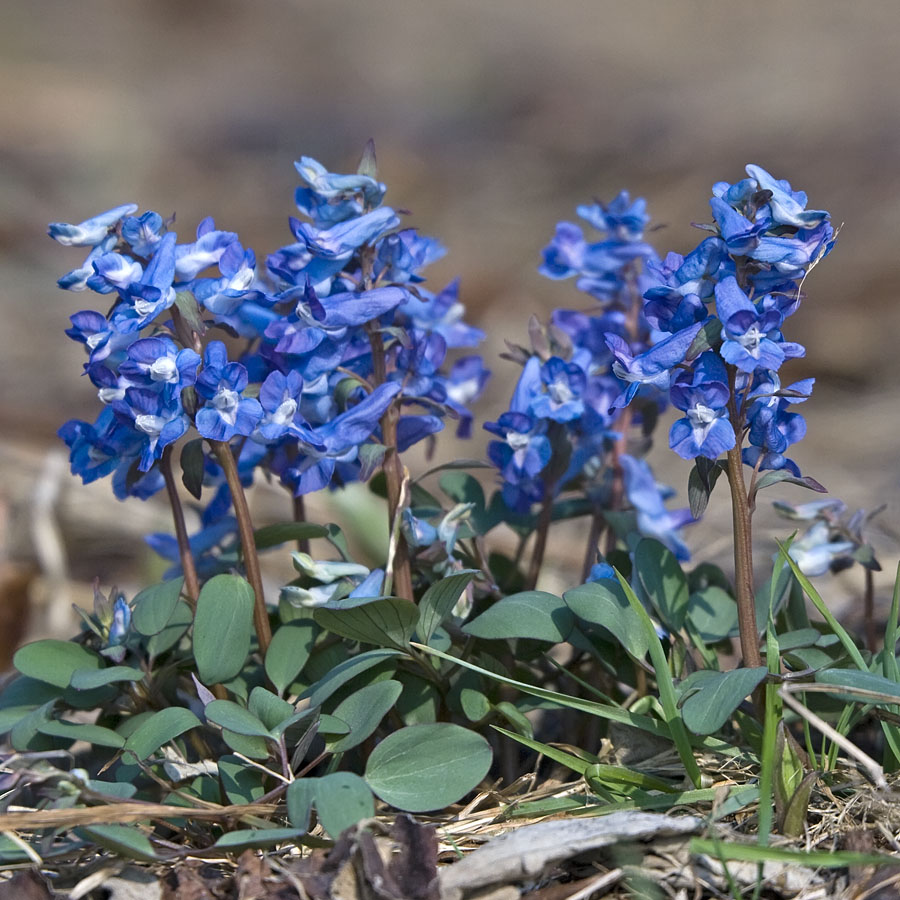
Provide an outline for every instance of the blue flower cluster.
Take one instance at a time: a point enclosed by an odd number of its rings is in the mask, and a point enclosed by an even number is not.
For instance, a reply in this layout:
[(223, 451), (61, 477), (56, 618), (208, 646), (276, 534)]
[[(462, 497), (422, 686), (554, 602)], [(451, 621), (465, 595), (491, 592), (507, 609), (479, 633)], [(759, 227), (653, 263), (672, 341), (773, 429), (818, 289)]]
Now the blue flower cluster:
[[(688, 551), (676, 532), (691, 518), (685, 511), (668, 511), (664, 502), (670, 492), (656, 483), (648, 466), (639, 456), (647, 446), (647, 435), (665, 400), (662, 390), (645, 394), (634, 408), (624, 410), (643, 384), (669, 388), (669, 367), (682, 358), (693, 338), (680, 337), (654, 345), (654, 332), (643, 310), (643, 296), (655, 283), (648, 273), (661, 265), (656, 253), (642, 238), (649, 221), (645, 201), (622, 192), (610, 205), (578, 206), (578, 215), (600, 235), (592, 242), (577, 223), (561, 222), (545, 253), (541, 273), (552, 279), (575, 278), (576, 287), (594, 301), (587, 310), (556, 309), (546, 330), (533, 325), (531, 350), (517, 347), (513, 357), (524, 366), (508, 411), (484, 427), (499, 438), (489, 443), (488, 455), (501, 474), (503, 498), (508, 507), (521, 514), (569, 489), (585, 493), (596, 507), (614, 508), (617, 478), (637, 516), (641, 532), (659, 538), (684, 559)], [(627, 433), (633, 424), (643, 426), (644, 434), (635, 442)]]
[(799, 477), (796, 464), (783, 454), (805, 435), (805, 421), (789, 407), (810, 397), (813, 378), (782, 387), (778, 372), (785, 360), (805, 355), (804, 347), (784, 339), (781, 326), (800, 304), (802, 282), (808, 270), (831, 250), (835, 239), (827, 212), (806, 209), (807, 195), (792, 190), (788, 182), (776, 180), (758, 166), (749, 165), (746, 178), (734, 184), (716, 183), (710, 203), (714, 221), (708, 236), (686, 257), (671, 252), (664, 260), (648, 262), (647, 271), (654, 284), (645, 292), (644, 316), (656, 334), (652, 348), (631, 356), (616, 333), (605, 337), (617, 360), (616, 374), (630, 383), (626, 402), (643, 386), (668, 390), (673, 404), (685, 414), (670, 429), (670, 446), (684, 459), (703, 457), (714, 460), (749, 437), (749, 446), (742, 449), (743, 462), (760, 469), (784, 469)]
[[(470, 404), (479, 395), (489, 374), (476, 354), (448, 363), (448, 351), (479, 344), (483, 333), (466, 324), (455, 281), (436, 295), (422, 287), (424, 268), (445, 252), (438, 241), (401, 227), (399, 214), (382, 203), (386, 188), (375, 176), (374, 153), (368, 148), (357, 174), (333, 174), (308, 156), (295, 163), (302, 182), (296, 193), (297, 207), (306, 220), (290, 219), (292, 241), (267, 257), (263, 266), (234, 232), (219, 229), (206, 218), (188, 243), (179, 243), (172, 220), (127, 204), (76, 225), (51, 223), (48, 234), (63, 245), (89, 248), (83, 264), (58, 280), (62, 289), (110, 295), (109, 312), (83, 311), (73, 315), (69, 336), (85, 345), (88, 357), (85, 369), (105, 407), (94, 423), (71, 420), (59, 432), (69, 447), (72, 469), (86, 482), (112, 474), (116, 496), (149, 497), (164, 485), (158, 462), (165, 450), (193, 429), (205, 440), (233, 443), (242, 480), (248, 484), (259, 466), (280, 478), (295, 496), (370, 476), (384, 455), (380, 422), (390, 408), (396, 411), (396, 448), (402, 450), (442, 428), (446, 417), (456, 418), (463, 436), (471, 430)], [(230, 502), (222, 471), (211, 457), (205, 461), (205, 482), (220, 488), (205, 514), (208, 526), (227, 513)]]

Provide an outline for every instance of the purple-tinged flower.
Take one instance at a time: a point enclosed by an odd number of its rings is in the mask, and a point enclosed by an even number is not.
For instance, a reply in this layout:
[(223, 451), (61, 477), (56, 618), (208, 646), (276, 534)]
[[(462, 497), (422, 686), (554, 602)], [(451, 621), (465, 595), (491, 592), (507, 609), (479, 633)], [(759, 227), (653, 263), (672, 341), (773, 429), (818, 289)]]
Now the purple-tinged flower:
[(637, 514), (638, 529), (644, 536), (656, 538), (673, 552), (679, 560), (687, 560), (690, 556), (690, 551), (677, 533), (683, 526), (694, 521), (688, 509), (670, 511), (665, 507), (664, 494), (668, 492), (656, 482), (650, 467), (645, 461), (636, 459), (624, 453), (620, 458), (624, 474), (626, 496)]
[(583, 268), (587, 246), (582, 229), (578, 225), (568, 222), (557, 223), (554, 237), (550, 244), (543, 250), (543, 263), (539, 268), (540, 273), (552, 279), (564, 279), (578, 274)]
[[(223, 555), (232, 550), (237, 541), (237, 521), (233, 515), (225, 515), (204, 527), (189, 537), (189, 545), (198, 575), (202, 578), (207, 578), (222, 571)], [(164, 579), (170, 579), (183, 574), (179, 546), (175, 537), (166, 533), (153, 533), (144, 538), (149, 547), (161, 557), (173, 564), (164, 574)]]
[(126, 292), (131, 305), (119, 305), (112, 314), (111, 323), (115, 329), (124, 333), (138, 331), (154, 319), (163, 311), (171, 307), (175, 300), (174, 282), (177, 234), (169, 231), (161, 240), (153, 257), (145, 269), (140, 280), (131, 284)]
[(272, 443), (287, 435), (297, 436), (308, 446), (324, 449), (324, 444), (319, 441), (314, 431), (300, 413), (300, 399), (304, 385), (302, 376), (294, 370), (284, 374), (276, 370), (269, 373), (260, 388), (259, 399), (264, 415), (258, 424), (254, 439), (258, 439), (257, 434), (267, 443)]
[(70, 449), (70, 463), (72, 473), (79, 476), (84, 484), (88, 484), (113, 472), (123, 460), (132, 461), (140, 454), (141, 436), (130, 426), (120, 422), (109, 406), (102, 410), (94, 424), (78, 420), (69, 420), (59, 429), (58, 434)]
[(204, 366), (196, 381), (196, 392), (206, 400), (206, 404), (196, 412), (195, 421), (197, 431), (206, 438), (219, 441), (228, 441), (236, 435), (249, 436), (263, 415), (263, 410), (258, 400), (240, 396), (248, 383), (247, 369), (239, 363), (228, 361), (225, 345), (219, 341), (212, 341), (207, 345), (204, 355)]
[(111, 229), (115, 227), (124, 217), (133, 214), (139, 207), (135, 204), (126, 204), (107, 211), (76, 225), (65, 223), (52, 223), (48, 225), (48, 232), (49, 236), (64, 246), (87, 246), (94, 247), (105, 241)]
[(411, 326), (417, 330), (439, 333), (450, 348), (475, 346), (483, 340), (485, 335), (483, 331), (464, 322), (465, 307), (458, 299), (459, 282), (457, 278), (435, 295), (420, 290), (419, 298), (409, 292), (403, 303), (398, 307), (398, 311), (410, 320)]
[(469, 408), (481, 395), (491, 373), (484, 365), (482, 357), (474, 354), (457, 359), (445, 380), (446, 403), (459, 417), (456, 435), (460, 438), (470, 438), (473, 416)]
[(616, 358), (613, 364), (613, 371), (618, 378), (627, 383), (627, 388), (614, 404), (616, 408), (625, 406), (631, 402), (641, 385), (651, 385), (662, 390), (668, 389), (672, 380), (675, 367), (684, 362), (688, 351), (702, 324), (698, 322), (669, 336), (646, 351), (634, 356), (630, 344), (618, 335), (609, 332), (605, 337), (607, 345)]
[(71, 316), (72, 327), (66, 330), (66, 334), (75, 341), (84, 344), (88, 352), (90, 363), (96, 363), (118, 355), (138, 338), (137, 332), (124, 333), (119, 331), (100, 313), (86, 309)]
[(487, 449), (488, 457), (499, 470), (504, 482), (513, 485), (536, 478), (550, 460), (552, 453), (550, 442), (545, 433), (546, 423), (527, 413), (510, 411), (502, 414), (496, 422), (485, 423), (483, 427), (490, 432), (499, 436), (503, 440), (490, 442)]
[(380, 203), (386, 191), (385, 185), (366, 175), (357, 174), (343, 175), (332, 173), (313, 158), (303, 156), (294, 165), (307, 187), (297, 187), (295, 201), (300, 211), (312, 219), (317, 227), (326, 227), (362, 215), (366, 206), (375, 207)]
[(424, 280), (419, 271), (446, 254), (446, 249), (437, 239), (419, 234), (416, 229), (405, 229), (398, 232), (387, 235), (378, 243), (374, 269), (376, 279), (384, 282), (403, 283), (417, 283)]
[(395, 212), (390, 207), (382, 207), (363, 215), (337, 224), (326, 230), (320, 230), (309, 224), (292, 220), (292, 230), (298, 241), (305, 242), (311, 256), (328, 260), (345, 262), (362, 246), (372, 243), (398, 225), (400, 221)]
[(734, 208), (724, 200), (714, 196), (710, 201), (712, 213), (729, 253), (734, 256), (741, 256), (750, 255), (757, 245), (765, 224), (752, 222)]
[(200, 304), (216, 316), (232, 316), (243, 303), (249, 300), (258, 301), (267, 299), (264, 292), (252, 289), (257, 279), (255, 254), (253, 250), (244, 250), (238, 240), (234, 240), (225, 249), (218, 261), (221, 277), (197, 279), (192, 286), (193, 293)]
[(632, 202), (628, 191), (622, 191), (608, 206), (598, 203), (577, 206), (577, 214), (599, 231), (608, 233), (610, 237), (621, 242), (639, 241), (651, 218), (646, 210), (646, 199), (638, 198)]

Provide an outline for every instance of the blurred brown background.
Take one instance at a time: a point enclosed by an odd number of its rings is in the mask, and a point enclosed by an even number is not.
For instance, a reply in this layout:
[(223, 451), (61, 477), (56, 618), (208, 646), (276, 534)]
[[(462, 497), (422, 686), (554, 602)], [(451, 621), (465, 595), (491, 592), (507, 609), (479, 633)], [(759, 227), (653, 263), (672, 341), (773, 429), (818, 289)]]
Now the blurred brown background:
[[(494, 361), (503, 338), (524, 340), (528, 315), (582, 302), (571, 283), (551, 283), (536, 274), (541, 252), (559, 218), (573, 218), (575, 203), (612, 196), (624, 187), (649, 199), (659, 249), (686, 252), (703, 236), (688, 224), (709, 219), (707, 201), (713, 181), (740, 179), (745, 163), (756, 162), (809, 194), (811, 207), (829, 209), (843, 228), (837, 249), (806, 282), (810, 300), (790, 323), (790, 337), (807, 345), (808, 357), (791, 364), (789, 378), (817, 376), (815, 397), (804, 409), (811, 431), (794, 455), (803, 468), (853, 505), (889, 504), (875, 539), (886, 563), (896, 559), (900, 501), (900, 399), (898, 395), (900, 196), (900, 6), (890, 0), (851, 4), (835, 0), (728, 2), (454, 0), (450, 2), (250, 0), (117, 0), (5, 0), (0, 15), (0, 497), (3, 526), (0, 545), (13, 579), (30, 563), (41, 575), (31, 594), (50, 606), (35, 619), (38, 630), (65, 626), (65, 598), (83, 599), (85, 582), (98, 573), (105, 582), (141, 577), (143, 530), (168, 527), (165, 511), (150, 504), (116, 504), (106, 483), (84, 490), (55, 468), (56, 428), (66, 417), (96, 415), (93, 391), (80, 377), (81, 349), (61, 335), (71, 313), (94, 304), (95, 296), (60, 293), (54, 279), (81, 261), (81, 251), (58, 248), (44, 234), (47, 221), (76, 221), (125, 201), (177, 215), (185, 238), (207, 213), (263, 255), (289, 240), (285, 219), (293, 212), (294, 159), (308, 153), (338, 171), (352, 168), (366, 139), (374, 136), (390, 204), (412, 210), (411, 222), (445, 242), (450, 254), (431, 269), (433, 288), (459, 273), (471, 318), (492, 336), (485, 355)], [(721, 529), (729, 517), (725, 494), (689, 536), (699, 558), (728, 556)], [(497, 359), (493, 385), (481, 408), (482, 419), (496, 417), (506, 401), (517, 370)], [(688, 468), (666, 451), (664, 437), (652, 455), (664, 478), (683, 490)], [(758, 544), (763, 559), (773, 551), (768, 535), (789, 530), (762, 510)], [(839, 598), (852, 613), (859, 577), (842, 581)], [(557, 547), (558, 581), (572, 584), (571, 560)], [(813, 496), (787, 486), (769, 493), (799, 502)], [(472, 446), (442, 450), (481, 456), (485, 441), (479, 432)], [(5, 609), (13, 611), (16, 588), (8, 585)], [(885, 602), (889, 577), (878, 585)]]

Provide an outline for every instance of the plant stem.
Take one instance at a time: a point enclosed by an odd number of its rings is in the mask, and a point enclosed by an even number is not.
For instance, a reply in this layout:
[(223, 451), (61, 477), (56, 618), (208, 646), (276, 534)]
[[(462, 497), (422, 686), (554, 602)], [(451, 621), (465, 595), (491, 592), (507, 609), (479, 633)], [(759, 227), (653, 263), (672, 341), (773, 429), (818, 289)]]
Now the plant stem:
[(254, 623), (261, 655), (264, 657), (271, 640), (271, 628), (265, 600), (259, 563), (251, 517), (235, 459), (228, 442), (210, 440), (210, 445), (224, 472), (231, 494), (242, 547), (247, 579), (254, 591), (255, 598), (254, 611)]
[(596, 561), (597, 550), (604, 522), (603, 511), (595, 500), (595, 507), (591, 519), (591, 523), (583, 563), (581, 575), (581, 580), (583, 583), (587, 581), (592, 567)]
[(555, 485), (548, 482), (545, 486), (545, 493), (540, 512), (536, 532), (536, 538), (530, 561), (526, 582), (526, 590), (534, 590), (537, 582), (544, 558), (549, 530), (552, 521), (552, 517)]
[[(382, 441), (386, 449), (383, 465), (386, 483), (389, 523), (392, 529), (401, 506), (401, 497), (404, 474), (402, 462), (397, 451), (397, 425), (400, 414), (396, 402), (392, 402), (381, 418)], [(408, 546), (401, 531), (398, 538), (393, 559), (392, 591), (395, 596), (414, 600), (411, 571), (411, 565)], [(387, 378), (386, 357), (382, 336), (376, 326), (369, 324), (367, 328), (373, 357), (373, 373), (376, 386), (384, 384)]]
[(743, 474), (743, 465), (741, 450), (743, 423), (737, 408), (735, 397), (736, 370), (729, 365), (730, 395), (728, 405), (731, 421), (736, 437), (735, 446), (727, 452), (727, 471), (732, 503), (735, 577), (735, 587), (741, 648), (744, 666), (757, 667), (762, 665), (756, 619), (754, 591), (753, 584), (751, 512)]
[[(293, 495), (292, 500), (294, 521), (301, 523), (306, 522), (304, 495)], [(308, 538), (300, 538), (297, 542), (298, 551), (304, 553), (309, 553), (310, 546)]]
[(180, 561), (184, 577), (184, 590), (193, 609), (196, 605), (199, 594), (199, 581), (189, 542), (181, 501), (175, 481), (171, 465), (172, 447), (171, 443), (164, 449), (160, 462), (160, 467), (164, 478), (167, 494), (172, 511)]

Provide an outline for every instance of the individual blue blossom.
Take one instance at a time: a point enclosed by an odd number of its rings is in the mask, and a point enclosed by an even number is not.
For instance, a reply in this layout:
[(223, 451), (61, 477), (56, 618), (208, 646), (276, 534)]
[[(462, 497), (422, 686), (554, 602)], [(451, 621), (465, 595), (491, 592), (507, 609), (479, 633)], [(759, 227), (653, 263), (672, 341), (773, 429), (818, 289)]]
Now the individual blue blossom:
[(409, 546), (422, 548), (431, 546), (438, 541), (437, 528), (422, 517), (416, 516), (411, 508), (406, 507), (402, 510), (401, 526), (405, 540)]
[(180, 245), (175, 248), (175, 274), (180, 281), (189, 281), (197, 277), (200, 272), (218, 263), (229, 247), (238, 240), (237, 234), (215, 229), (214, 221), (208, 217), (199, 224), (196, 234), (198, 239), (192, 244)]
[(615, 569), (609, 564), (605, 562), (599, 562), (592, 565), (588, 575), (587, 582), (599, 582), (605, 580), (611, 580), (618, 583)]
[(342, 175), (329, 172), (324, 166), (313, 158), (304, 156), (294, 164), (306, 186), (296, 189), (295, 201), (299, 209), (313, 221), (317, 227), (326, 227), (361, 215), (366, 208), (379, 205), (386, 191), (385, 185), (364, 174)]
[(558, 357), (552, 357), (541, 366), (540, 375), (544, 390), (533, 398), (530, 404), (530, 410), (534, 416), (560, 422), (568, 422), (581, 416), (584, 411), (584, 402), (582, 398), (586, 385), (585, 372), (577, 365), (566, 362)]
[(836, 539), (832, 534), (827, 522), (819, 520), (804, 535), (792, 542), (788, 552), (790, 556), (796, 563), (801, 572), (808, 576), (818, 576), (828, 571), (839, 558), (847, 556), (857, 548), (853, 541)]
[(672, 386), (670, 393), (672, 405), (686, 413), (685, 417), (674, 422), (669, 432), (669, 446), (683, 459), (695, 459), (699, 456), (716, 459), (735, 445), (736, 439), (728, 413), (728, 401), (731, 395), (726, 383), (727, 377), (725, 368), (712, 352), (702, 354), (692, 372), (681, 376)]
[(228, 441), (236, 435), (249, 436), (263, 415), (263, 410), (258, 400), (241, 396), (248, 383), (247, 369), (239, 363), (228, 361), (226, 346), (221, 341), (212, 341), (207, 345), (204, 355), (204, 366), (196, 381), (197, 394), (206, 400), (205, 405), (197, 411), (195, 418), (196, 428), (201, 435), (211, 440)]
[(119, 420), (110, 406), (101, 411), (96, 422), (92, 424), (79, 420), (69, 420), (57, 431), (70, 450), (70, 463), (73, 474), (78, 475), (87, 484), (112, 473), (124, 459), (131, 461), (138, 457), (141, 438), (130, 425), (126, 425)]
[(95, 311), (85, 310), (71, 316), (72, 327), (66, 330), (66, 334), (75, 341), (84, 344), (89, 356), (89, 363), (96, 363), (112, 358), (117, 359), (129, 345), (139, 337), (136, 331), (123, 332), (118, 330), (111, 325), (105, 316)]
[(751, 221), (722, 199), (714, 196), (710, 201), (713, 216), (722, 239), (725, 243), (729, 253), (735, 256), (744, 256), (750, 254), (756, 247), (765, 224)]
[(599, 231), (608, 232), (611, 238), (623, 243), (640, 240), (650, 220), (645, 199), (641, 197), (631, 201), (628, 191), (623, 191), (608, 205), (597, 203), (589, 205), (578, 205), (577, 214)]
[(191, 286), (192, 292), (201, 305), (218, 317), (232, 316), (246, 301), (251, 301), (268, 303), (268, 299), (263, 291), (253, 289), (257, 279), (255, 252), (251, 249), (245, 250), (236, 239), (227, 246), (218, 261), (220, 277), (201, 278), (194, 281)]
[(503, 496), (511, 507), (521, 512), (527, 512), (532, 502), (541, 499), (537, 478), (550, 460), (552, 453), (550, 442), (546, 435), (546, 424), (528, 413), (509, 411), (502, 414), (496, 422), (485, 423), (483, 427), (503, 440), (490, 442), (487, 449), (488, 457), (498, 469), (503, 480)]
[(467, 438), (471, 436), (473, 416), (469, 408), (481, 395), (492, 373), (484, 365), (482, 357), (477, 355), (468, 355), (460, 358), (453, 363), (444, 383), (446, 394), (445, 404), (457, 415), (459, 421), (456, 434), (458, 438)]
[(658, 485), (648, 464), (627, 454), (623, 454), (620, 459), (624, 474), (625, 491), (629, 502), (637, 514), (638, 531), (645, 536), (657, 539), (672, 551), (679, 560), (687, 560), (690, 555), (688, 548), (678, 533), (680, 529), (694, 520), (687, 509), (673, 510), (666, 509), (664, 494), (669, 493)]
[(259, 400), (264, 415), (257, 425), (257, 432), (263, 441), (270, 443), (288, 435), (300, 438), (308, 446), (324, 449), (324, 445), (319, 442), (314, 432), (300, 412), (300, 399), (303, 389), (303, 380), (301, 374), (292, 370), (286, 375), (274, 369), (266, 378), (260, 387)]
[(798, 228), (814, 228), (829, 218), (829, 213), (821, 210), (806, 210), (807, 198), (806, 193), (793, 191), (787, 181), (774, 179), (768, 172), (756, 165), (748, 165), (745, 170), (753, 178), (760, 189), (772, 193), (766, 202), (773, 222), (779, 225), (789, 225)]
[(137, 340), (128, 347), (125, 360), (119, 365), (119, 372), (131, 385), (158, 388), (168, 387), (173, 390), (180, 390), (195, 383), (201, 358), (195, 351), (189, 348), (179, 349), (172, 339), (165, 337), (152, 337)]
[(153, 255), (163, 235), (165, 228), (164, 220), (158, 212), (148, 211), (138, 217), (128, 215), (123, 221), (121, 227), (122, 238), (129, 244), (133, 252), (139, 257), (148, 258)]
[(109, 252), (94, 259), (92, 265), (94, 272), (87, 280), (86, 285), (92, 290), (98, 293), (105, 294), (116, 291), (124, 293), (134, 282), (139, 282), (143, 274), (143, 268), (140, 263), (128, 256), (115, 252)]
[(110, 234), (100, 243), (93, 247), (81, 266), (60, 277), (56, 284), (62, 289), (74, 292), (80, 292), (88, 289), (88, 280), (96, 274), (93, 262), (108, 253), (116, 246), (118, 240), (116, 234)]
[(582, 228), (570, 222), (559, 222), (556, 226), (555, 234), (553, 239), (543, 252), (544, 261), (539, 270), (545, 276), (554, 279), (562, 279), (571, 277), (579, 273), (583, 268), (587, 245)]
[(416, 229), (406, 229), (387, 235), (378, 242), (373, 274), (376, 280), (395, 283), (418, 283), (424, 280), (420, 270), (446, 255), (446, 249), (439, 241), (431, 237), (420, 235)]
[(140, 280), (129, 285), (126, 291), (127, 303), (116, 306), (109, 322), (115, 330), (124, 333), (139, 331), (175, 302), (175, 292), (173, 285), (175, 274), (176, 243), (177, 235), (173, 232), (168, 232), (160, 242), (152, 259), (146, 267)]
[(189, 421), (181, 405), (179, 393), (169, 391), (158, 391), (142, 388), (128, 388), (125, 393), (125, 400), (112, 405), (123, 418), (130, 417), (135, 427), (143, 436), (139, 466), (140, 471), (145, 472), (160, 458), (165, 447), (182, 437), (188, 429)]
[(717, 313), (723, 325), (723, 342), (719, 352), (727, 362), (748, 373), (760, 369), (777, 370), (785, 359), (805, 355), (805, 350), (801, 345), (783, 340), (780, 330), (783, 318), (779, 312), (771, 309), (761, 313), (738, 285), (735, 277), (729, 276), (715, 287)]
[(48, 232), (49, 236), (64, 246), (83, 246), (94, 247), (104, 242), (112, 229), (126, 216), (130, 215), (138, 209), (137, 204), (126, 204), (107, 211), (76, 225), (65, 223), (52, 223), (48, 225)]
[(699, 322), (673, 334), (641, 353), (634, 355), (632, 347), (619, 335), (611, 333), (606, 335), (606, 342), (615, 357), (613, 368), (614, 374), (628, 385), (616, 402), (615, 407), (624, 406), (631, 402), (641, 385), (648, 385), (667, 391), (673, 379), (675, 367), (683, 362), (701, 326)]

